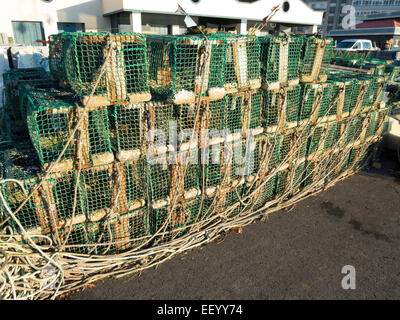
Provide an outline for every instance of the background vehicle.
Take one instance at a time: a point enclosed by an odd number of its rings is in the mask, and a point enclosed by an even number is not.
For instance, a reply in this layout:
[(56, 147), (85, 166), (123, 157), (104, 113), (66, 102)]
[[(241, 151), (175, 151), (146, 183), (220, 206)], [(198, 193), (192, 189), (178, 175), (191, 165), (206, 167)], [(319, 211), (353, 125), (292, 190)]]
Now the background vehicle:
[(371, 40), (363, 39), (345, 39), (338, 43), (335, 49), (338, 50), (352, 51), (367, 50), (379, 50), (373, 44)]

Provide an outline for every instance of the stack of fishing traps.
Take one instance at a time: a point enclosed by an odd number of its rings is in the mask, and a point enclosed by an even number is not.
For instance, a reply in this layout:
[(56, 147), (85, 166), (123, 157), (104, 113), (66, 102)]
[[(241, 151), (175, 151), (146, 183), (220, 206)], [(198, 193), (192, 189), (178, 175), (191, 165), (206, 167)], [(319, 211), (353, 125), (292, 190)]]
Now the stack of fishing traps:
[[(334, 42), (330, 39), (283, 35), (262, 37), (221, 34), (174, 36), (145, 36), (133, 33), (113, 34), (101, 33), (62, 33), (50, 37), (50, 62), (51, 76), (36, 70), (35, 77), (23, 77), (24, 71), (12, 71), (16, 80), (10, 81), (6, 76), (8, 117), (24, 125), (32, 143), (19, 140), (1, 152), (3, 171), (1, 190), (4, 198), (1, 219), (18, 209), (29, 194), (34, 193), (15, 215), (27, 232), (39, 244), (51, 244), (70, 252), (89, 254), (111, 254), (151, 247), (191, 233), (206, 229), (209, 224), (222, 223), (282, 204), (300, 192), (307, 194), (323, 188), (329, 183), (356, 171), (375, 156), (389, 110), (383, 102), (384, 76), (346, 73), (328, 70)], [(16, 222), (12, 219), (7, 223), (16, 234), (22, 233)]]

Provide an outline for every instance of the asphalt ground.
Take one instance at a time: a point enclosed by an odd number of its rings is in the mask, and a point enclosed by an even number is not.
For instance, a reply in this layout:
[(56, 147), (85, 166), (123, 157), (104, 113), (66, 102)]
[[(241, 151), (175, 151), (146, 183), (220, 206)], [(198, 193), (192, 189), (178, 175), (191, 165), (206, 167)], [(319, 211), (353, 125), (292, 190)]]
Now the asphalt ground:
[[(290, 211), (283, 210), (270, 215), (266, 221), (253, 224), (243, 228), (242, 234), (230, 234), (220, 243), (214, 242), (181, 255), (154, 268), (143, 271), (140, 276), (118, 279), (107, 279), (98, 283), (93, 287), (68, 295), (67, 299), (264, 299), (400, 299), (400, 188), (399, 169), (391, 154), (385, 154), (378, 165), (367, 169), (339, 183), (326, 191), (302, 201)], [(346, 265), (354, 266), (355, 273), (355, 289), (342, 289), (342, 268)]]

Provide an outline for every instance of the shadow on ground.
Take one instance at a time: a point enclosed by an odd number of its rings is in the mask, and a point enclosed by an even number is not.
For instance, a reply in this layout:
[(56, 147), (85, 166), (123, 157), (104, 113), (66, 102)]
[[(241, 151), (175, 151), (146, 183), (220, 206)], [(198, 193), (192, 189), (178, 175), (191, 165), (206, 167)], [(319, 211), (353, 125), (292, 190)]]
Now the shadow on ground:
[[(273, 214), (265, 221), (245, 227), (242, 234), (228, 235), (222, 243), (213, 243), (178, 256), (154, 269), (145, 270), (140, 276), (115, 280), (110, 279), (100, 282), (94, 287), (70, 295), (67, 299), (400, 299), (400, 215), (400, 174), (391, 154), (386, 153), (378, 165), (367, 169), (327, 190), (298, 204), (291, 212), (281, 211)], [(353, 265), (356, 270), (356, 290), (342, 290), (341, 282), (344, 275), (341, 271), (344, 265)]]

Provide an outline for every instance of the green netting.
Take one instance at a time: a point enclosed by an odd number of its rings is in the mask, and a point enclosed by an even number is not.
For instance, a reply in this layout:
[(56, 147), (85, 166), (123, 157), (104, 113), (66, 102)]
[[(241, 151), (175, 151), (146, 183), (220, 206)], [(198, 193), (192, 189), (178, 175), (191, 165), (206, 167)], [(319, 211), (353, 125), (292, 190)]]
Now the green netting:
[(217, 143), (207, 147), (204, 151), (204, 157), (205, 161), (202, 163), (206, 165), (202, 167), (202, 174), (205, 178), (205, 183), (204, 183), (206, 195), (210, 195), (214, 193), (219, 186), (225, 185), (228, 180), (229, 176), (228, 160), (226, 158), (230, 156), (224, 149), (224, 143)]
[(375, 162), (379, 161), (381, 152), (384, 145), (383, 141), (382, 139), (378, 139), (377, 141), (371, 144), (367, 144), (367, 147), (363, 149), (366, 149), (364, 153), (361, 157), (361, 161), (359, 163), (359, 169), (369, 165)]
[[(207, 130), (210, 134), (209, 140), (214, 141), (219, 139), (224, 133), (229, 135), (230, 139), (237, 140), (243, 135), (250, 134), (247, 130), (252, 130), (253, 135), (259, 134), (263, 130), (261, 120), (262, 94), (262, 90), (252, 90), (250, 91), (228, 94), (222, 99), (215, 101), (203, 101), (198, 109), (195, 104), (176, 105), (174, 118), (177, 122), (177, 126), (179, 133), (184, 129), (183, 135), (188, 143), (190, 137), (196, 138), (193, 143), (201, 140), (203, 144), (207, 142), (201, 134), (202, 130)], [(190, 130), (195, 130), (195, 135), (191, 134)]]
[(7, 179), (22, 179), (22, 180), (35, 178), (40, 170), (40, 163), (36, 153), (30, 143), (26, 141), (22, 143), (7, 144), (2, 146), (2, 151), (0, 152), (2, 169), (1, 175)]
[(39, 68), (13, 69), (11, 69), (3, 73), (3, 77), (5, 96), (5, 109), (9, 111), (15, 121), (17, 125), (23, 126), (23, 118), (19, 106), (18, 84), (22, 83), (34, 83), (38, 79), (45, 79), (50, 77), (42, 67)]
[(359, 144), (360, 145), (357, 145), (352, 148), (351, 148), (347, 165), (350, 168), (354, 170), (356, 170), (360, 163), (362, 153), (363, 145)]
[[(347, 67), (352, 67), (360, 60), (356, 58), (335, 57), (334, 57), (332, 57), (331, 60), (331, 64), (336, 65)], [(333, 50), (336, 51), (338, 50)]]
[(142, 150), (146, 144), (145, 115), (145, 104), (143, 103), (136, 104), (120, 105), (111, 106), (109, 111), (110, 127), (110, 133), (112, 146), (116, 153), (116, 158), (121, 161), (133, 160), (139, 157), (146, 150)]
[(330, 116), (336, 116), (339, 121), (345, 116), (349, 114), (350, 109), (350, 105), (352, 97), (352, 92), (354, 83), (350, 80), (342, 81), (338, 79), (327, 80), (331, 85), (331, 93), (328, 104), (328, 108), (327, 115)]
[(26, 123), (27, 113), (27, 104), (29, 103), (28, 96), (30, 92), (34, 89), (36, 91), (40, 91), (46, 93), (54, 88), (58, 88), (57, 84), (49, 79), (33, 79), (35, 80), (22, 81), (18, 83), (19, 108), (21, 113), (22, 118)]
[(328, 38), (329, 39), (320, 38), (312, 36), (313, 37), (307, 37), (304, 43), (304, 47), (302, 51), (302, 61), (300, 69), (300, 80), (303, 82), (325, 82), (327, 78), (326, 71), (327, 67), (329, 66), (332, 54), (334, 41)]
[(257, 195), (256, 200), (255, 198), (254, 210), (256, 210), (260, 208), (266, 204), (264, 203), (266, 203), (274, 199), (276, 194), (275, 190), (276, 188), (276, 182), (277, 176), (276, 174), (271, 177), (265, 179), (265, 183), (262, 187), (261, 185), (261, 190)]
[(326, 167), (329, 174), (324, 176), (326, 176), (326, 182), (329, 182), (340, 176), (341, 174), (345, 173), (348, 168), (348, 161), (350, 154), (349, 150), (347, 149), (342, 149), (344, 150), (339, 150), (334, 152), (332, 155), (330, 162)]
[(148, 176), (148, 186), (150, 194), (150, 198), (152, 205), (153, 209), (161, 208), (167, 206), (170, 202), (171, 198), (171, 194), (173, 191), (171, 184), (172, 177), (171, 172), (171, 161), (167, 155), (163, 155), (155, 159), (148, 165), (146, 169)]
[(210, 38), (225, 38), (227, 42), (226, 55), (226, 63), (224, 69), (225, 88), (227, 93), (245, 90), (253, 90), (261, 87), (260, 62), (260, 43), (258, 37), (249, 35), (248, 36), (229, 34), (212, 34)]
[(291, 129), (289, 129), (283, 132), (279, 148), (280, 158), (280, 163), (284, 163), (291, 164), (297, 161), (305, 158), (307, 153), (307, 146), (308, 138), (310, 134), (310, 126), (304, 126), (302, 127), (298, 127)]
[[(225, 206), (224, 210), (229, 208), (228, 218), (232, 218), (238, 215), (243, 209), (243, 204), (241, 204), (240, 200), (245, 192), (247, 186), (243, 185), (238, 186), (234, 187), (226, 193), (225, 198)], [(234, 208), (233, 209), (230, 207), (234, 206)]]
[(166, 152), (166, 145), (170, 149), (174, 147), (170, 138), (171, 130), (175, 129), (171, 125), (171, 121), (175, 120), (179, 122), (177, 115), (179, 107), (167, 102), (157, 101), (151, 101), (146, 103), (122, 105), (111, 106), (110, 116), (111, 138), (113, 148), (116, 152), (116, 156), (118, 160), (123, 161), (135, 159), (141, 156), (146, 156), (147, 153), (157, 154)]
[[(18, 213), (18, 217), (23, 227), (27, 229), (30, 233), (39, 235), (45, 233), (56, 232), (60, 226), (57, 220), (70, 218), (72, 214), (73, 194), (73, 184), (76, 179), (75, 171), (69, 171), (59, 175), (54, 174), (45, 180), (41, 188), (35, 192), (31, 198)], [(40, 168), (40, 164), (30, 145), (19, 145), (16, 147), (5, 151), (4, 158), (6, 169), (4, 173), (4, 179), (17, 179), (23, 182), (22, 187), (12, 180), (7, 183), (2, 185), (2, 190), (6, 197), (6, 202), (13, 210), (17, 209), (25, 198), (33, 189), (39, 180)], [(82, 207), (78, 205), (76, 210), (77, 215), (82, 214)], [(17, 233), (18, 227), (12, 223), (12, 226)], [(82, 200), (78, 196), (78, 203)]]
[(195, 102), (195, 95), (206, 95), (212, 100), (219, 100), (224, 96), (226, 53), (228, 44), (226, 38), (205, 39), (203, 36), (159, 36), (147, 35), (148, 60), (149, 70), (149, 84), (155, 95), (162, 99), (169, 99), (178, 104), (189, 104)]
[[(112, 252), (120, 251), (140, 242), (139, 239), (149, 234), (148, 212), (145, 206), (145, 192), (143, 188), (144, 182), (143, 161), (137, 160), (128, 162), (84, 169), (79, 174), (73, 170), (51, 174), (17, 215), (24, 228), (32, 235), (47, 235), (56, 243), (61, 243), (68, 239), (67, 245), (76, 244), (81, 246), (77, 249), (71, 248), (72, 252), (88, 253), (90, 248), (81, 244), (107, 243), (109, 241), (125, 241), (125, 243), (113, 244)], [(3, 173), (6, 179), (18, 179), (23, 182), (24, 190), (13, 180), (2, 185), (2, 191), (6, 196), (7, 205), (14, 210), (20, 205), (39, 180), (39, 168), (32, 155), (32, 149), (25, 145), (9, 150), (5, 153), (7, 168), (13, 168)], [(96, 249), (96, 253), (102, 253), (106, 247)], [(15, 224), (10, 224), (17, 233), (19, 229)], [(77, 198), (73, 196), (77, 185)]]
[(370, 80), (365, 77), (357, 76), (358, 77), (353, 77), (353, 86), (351, 102), (349, 108), (349, 112), (354, 112), (358, 113), (362, 110), (364, 106), (367, 107), (369, 106), (368, 101), (368, 97), (367, 92), (370, 86)]
[[(376, 107), (383, 101), (385, 88), (385, 78), (378, 76), (360, 76), (357, 78), (361, 81), (368, 81), (368, 85), (362, 99), (361, 107), (360, 112), (367, 112)], [(360, 88), (359, 84), (357, 87)]]
[[(157, 232), (165, 234), (154, 240), (158, 241), (165, 242), (169, 240), (173, 237), (181, 236), (190, 229), (185, 227), (201, 219), (202, 218), (199, 214), (201, 200), (199, 197), (184, 201), (176, 205), (173, 212), (169, 212), (167, 208), (155, 209), (152, 213), (152, 219), (150, 219), (151, 230), (153, 234)], [(168, 217), (170, 217), (169, 221), (167, 222)]]
[(386, 107), (378, 110), (377, 112), (374, 129), (373, 130), (375, 136), (379, 136), (383, 135), (387, 132), (388, 128), (388, 123), (389, 123), (387, 118), (390, 113), (391, 109), (390, 107)]
[(372, 52), (370, 51), (358, 51), (340, 50), (334, 50), (334, 52), (333, 52), (335, 57), (349, 58), (352, 59), (370, 59), (372, 55)]
[(385, 72), (386, 80), (389, 82), (400, 82), (400, 66), (391, 64), (387, 64), (386, 66), (385, 64)]
[(368, 123), (365, 132), (365, 138), (373, 137), (375, 133), (375, 128), (377, 124), (378, 111), (372, 111), (366, 114), (365, 113), (366, 120)]
[(367, 69), (372, 70), (372, 74), (377, 76), (381, 76), (385, 75), (385, 68), (386, 64), (385, 63), (375, 64), (367, 63), (362, 66), (362, 69)]
[(294, 85), (296, 86), (285, 87), (278, 90), (268, 90), (264, 91), (262, 107), (262, 118), (265, 127), (277, 126), (280, 128), (292, 127), (296, 125), (299, 117), (300, 99), (300, 85)]
[(308, 155), (323, 154), (329, 151), (332, 147), (335, 141), (337, 130), (337, 121), (330, 121), (332, 122), (327, 122), (315, 125), (315, 126), (310, 128), (311, 134), (309, 139), (307, 153)]
[(303, 186), (306, 187), (311, 186), (316, 183), (318, 183), (322, 186), (336, 178), (341, 174), (347, 169), (347, 160), (348, 154), (343, 150), (337, 151), (339, 150), (328, 150), (330, 154), (329, 156), (322, 157), (317, 154), (312, 154), (314, 155), (308, 157), (308, 159), (305, 164), (305, 170), (303, 178)]
[[(334, 108), (335, 105), (331, 106), (332, 99), (331, 98), (333, 94), (332, 91), (332, 87), (331, 83), (327, 82), (322, 84), (302, 84), (301, 97), (301, 102), (299, 120), (305, 120), (310, 119), (311, 123), (316, 122), (320, 118), (327, 116), (331, 114), (331, 108)], [(333, 114), (336, 115), (336, 112)]]
[(346, 143), (349, 144), (355, 142), (359, 137), (362, 131), (362, 121), (361, 117), (358, 116), (347, 120), (344, 120), (341, 124), (341, 125), (346, 127), (347, 128), (346, 135)]
[(103, 106), (125, 101), (136, 103), (151, 100), (148, 82), (148, 68), (146, 54), (146, 41), (143, 35), (135, 33), (124, 33), (112, 34), (111, 38), (109, 32), (85, 33), (72, 33), (64, 32), (49, 37), (50, 45), (49, 63), (52, 77), (71, 87), (71, 89), (84, 98), (84, 105), (88, 103), (88, 98), (100, 73), (101, 66), (105, 60), (105, 70), (95, 91), (95, 95), (90, 101), (90, 105)]
[(297, 192), (301, 186), (303, 181), (303, 177), (306, 170), (305, 161), (298, 163), (296, 163), (288, 168), (278, 172), (277, 176), (276, 187), (276, 197), (287, 197)]
[(262, 125), (261, 122), (262, 96), (262, 90), (254, 90), (256, 91), (251, 91), (234, 94), (228, 94), (226, 98), (226, 113), (227, 121), (224, 127), (233, 133), (238, 130), (242, 130), (245, 135), (250, 128), (254, 131), (260, 131)]
[(111, 145), (108, 124), (108, 114), (106, 108), (91, 109), (82, 107), (76, 97), (69, 91), (56, 89), (38, 90), (33, 89), (27, 95), (26, 101), (27, 117), (27, 123), (31, 140), (38, 153), (42, 165), (46, 167), (55, 161), (61, 152), (71, 134), (78, 117), (82, 117), (82, 121), (76, 137), (73, 141), (67, 148), (61, 160), (54, 169), (56, 171), (71, 170), (74, 163), (82, 166), (87, 165), (99, 165), (112, 162), (114, 159), (111, 149)]
[(265, 89), (279, 88), (280, 86), (291, 85), (296, 85), (299, 81), (299, 69), (301, 50), (303, 44), (303, 40), (301, 37), (291, 36), (266, 36), (264, 37), (260, 37), (261, 53), (261, 70), (263, 85)]
[(384, 76), (369, 75), (363, 74), (355, 74), (347, 72), (341, 72), (337, 73), (331, 72), (330, 71), (328, 79), (332, 81), (345, 81), (346, 83), (351, 80), (352, 84), (352, 96), (350, 103), (345, 96), (345, 104), (350, 106), (349, 111), (356, 109), (357, 112), (367, 112), (375, 108), (379, 107), (380, 103), (384, 101), (384, 93), (386, 89), (386, 81)]
[(387, 64), (383, 61), (373, 62), (373, 60), (362, 59), (350, 58), (337, 57), (333, 57), (331, 61), (332, 64), (363, 70), (369, 74), (378, 76), (381, 75), (385, 75), (386, 71), (385, 72)]

